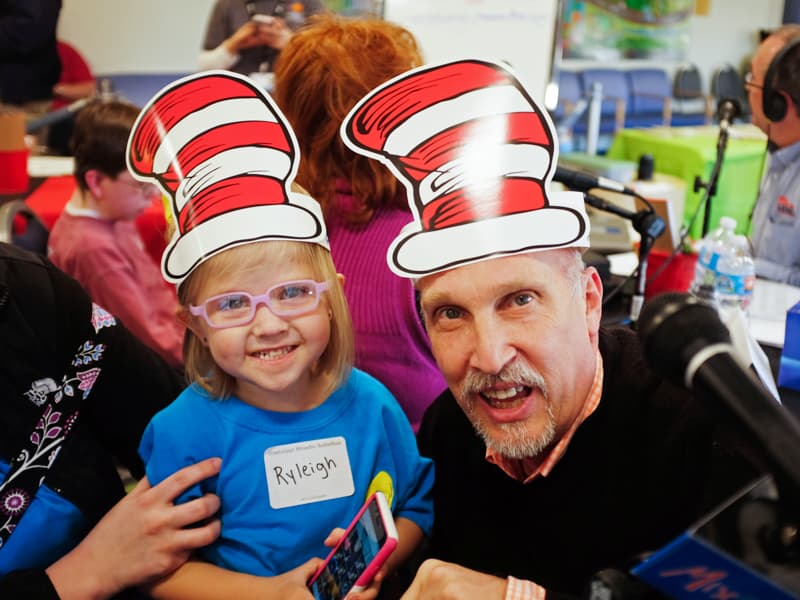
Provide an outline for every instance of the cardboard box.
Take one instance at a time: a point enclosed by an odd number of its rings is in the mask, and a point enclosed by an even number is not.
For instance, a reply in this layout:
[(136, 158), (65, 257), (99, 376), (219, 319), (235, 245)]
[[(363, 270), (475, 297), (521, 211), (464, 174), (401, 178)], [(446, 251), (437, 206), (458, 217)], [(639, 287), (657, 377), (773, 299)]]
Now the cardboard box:
[(798, 302), (787, 311), (784, 342), (780, 363), (778, 381), (778, 385), (800, 391), (800, 302)]
[(25, 149), (25, 116), (23, 112), (9, 107), (0, 107), (0, 151), (17, 151)]

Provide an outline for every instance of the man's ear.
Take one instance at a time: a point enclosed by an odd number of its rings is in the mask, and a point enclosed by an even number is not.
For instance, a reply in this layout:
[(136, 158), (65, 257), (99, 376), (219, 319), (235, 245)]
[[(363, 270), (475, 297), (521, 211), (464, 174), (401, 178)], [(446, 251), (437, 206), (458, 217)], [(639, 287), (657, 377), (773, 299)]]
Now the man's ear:
[(601, 323), (603, 291), (602, 282), (598, 271), (593, 267), (587, 267), (583, 273), (586, 316), (590, 337), (596, 338)]
[(792, 116), (797, 120), (797, 117), (800, 117), (800, 106), (797, 104), (795, 102), (789, 93), (784, 90), (779, 90), (779, 93), (784, 97), (787, 107), (786, 114), (782, 120), (786, 120), (787, 117)]

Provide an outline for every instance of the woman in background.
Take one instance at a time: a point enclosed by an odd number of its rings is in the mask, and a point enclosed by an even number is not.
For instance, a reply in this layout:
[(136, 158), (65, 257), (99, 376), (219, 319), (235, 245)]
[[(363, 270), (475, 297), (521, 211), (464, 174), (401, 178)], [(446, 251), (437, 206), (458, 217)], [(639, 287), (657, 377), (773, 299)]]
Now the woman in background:
[(415, 431), (427, 406), (447, 387), (431, 354), (428, 338), (418, 315), (411, 280), (399, 278), (390, 271), (385, 258), (390, 243), (411, 219), (404, 188), (384, 166), (348, 150), (339, 136), (340, 123), (358, 100), (379, 84), (423, 63), (414, 35), (398, 25), (378, 19), (350, 19), (328, 15), (313, 17), (309, 26), (297, 32), (285, 46), (275, 66), (274, 97), (295, 131), (302, 157), (296, 179), (321, 203), (325, 214), (334, 262), (345, 277), (345, 293), (350, 305), (356, 337), (356, 366), (382, 381), (397, 398)]

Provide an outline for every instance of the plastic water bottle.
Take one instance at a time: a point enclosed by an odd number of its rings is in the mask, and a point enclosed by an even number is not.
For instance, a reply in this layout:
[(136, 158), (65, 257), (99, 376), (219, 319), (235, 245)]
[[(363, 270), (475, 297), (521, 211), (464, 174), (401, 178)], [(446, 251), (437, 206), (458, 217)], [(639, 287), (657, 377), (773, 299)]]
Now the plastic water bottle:
[(730, 217), (721, 217), (718, 228), (709, 232), (698, 244), (698, 257), (695, 267), (694, 278), (689, 290), (692, 294), (704, 299), (711, 300), (715, 298), (717, 286), (718, 263), (721, 255), (733, 252), (736, 223), (736, 220)]
[(717, 268), (716, 293), (720, 309), (734, 308), (739, 307), (746, 315), (751, 302), (755, 281), (755, 267), (748, 239), (742, 235), (734, 235), (725, 253), (721, 254), (717, 262)]

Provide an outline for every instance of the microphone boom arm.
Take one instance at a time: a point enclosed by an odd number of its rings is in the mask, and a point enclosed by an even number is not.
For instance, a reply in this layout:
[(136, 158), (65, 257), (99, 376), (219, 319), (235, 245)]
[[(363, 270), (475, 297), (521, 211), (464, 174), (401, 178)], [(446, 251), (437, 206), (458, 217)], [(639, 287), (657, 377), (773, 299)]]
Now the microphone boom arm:
[[(584, 193), (585, 202), (590, 206), (617, 215), (630, 221), (634, 229), (641, 237), (638, 253), (638, 275), (636, 285), (636, 290), (631, 300), (630, 318), (632, 322), (636, 322), (644, 302), (645, 293), (648, 255), (656, 238), (665, 231), (667, 223), (650, 208), (634, 212), (615, 205), (589, 193)], [(639, 197), (637, 193), (633, 196)]]

